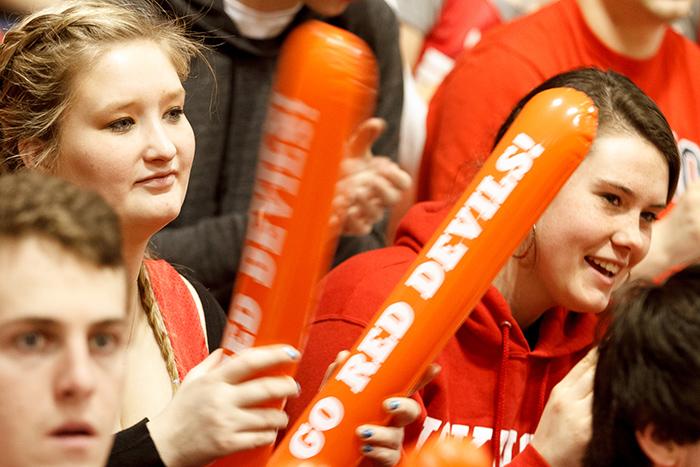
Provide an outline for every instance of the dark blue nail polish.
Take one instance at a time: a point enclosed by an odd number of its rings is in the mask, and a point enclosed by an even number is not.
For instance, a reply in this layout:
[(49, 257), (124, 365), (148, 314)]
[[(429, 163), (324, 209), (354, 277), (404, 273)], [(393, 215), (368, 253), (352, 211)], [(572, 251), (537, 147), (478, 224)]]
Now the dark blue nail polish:
[(394, 410), (398, 409), (400, 404), (398, 401), (394, 400), (393, 400), (389, 402), (389, 409), (393, 411)]
[(285, 347), (284, 350), (289, 356), (292, 360), (296, 360), (300, 357), (300, 353), (295, 349), (291, 347)]
[(360, 434), (362, 438), (369, 438), (373, 435), (373, 431), (370, 429), (365, 429), (363, 430), (362, 430), (361, 434)]
[(372, 451), (373, 449), (374, 448), (370, 445), (366, 444), (364, 446), (363, 444), (362, 450), (364, 453), (368, 453)]

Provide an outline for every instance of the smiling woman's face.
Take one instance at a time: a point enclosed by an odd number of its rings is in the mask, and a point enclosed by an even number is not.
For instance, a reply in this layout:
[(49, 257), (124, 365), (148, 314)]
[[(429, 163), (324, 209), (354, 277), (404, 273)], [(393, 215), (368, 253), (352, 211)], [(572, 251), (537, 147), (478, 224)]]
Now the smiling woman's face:
[(620, 134), (607, 136), (603, 134), (597, 138), (589, 154), (567, 182), (536, 224), (537, 255), (531, 293), (540, 294), (539, 301), (581, 312), (600, 312), (606, 307), (613, 289), (627, 278), (629, 272), (646, 254), (649, 248), (653, 221), (666, 204), (669, 170), (660, 152), (649, 142), (637, 135)]
[(103, 196), (119, 214), (125, 231), (137, 230), (144, 235), (152, 235), (178, 215), (186, 192), (194, 151), (194, 137), (192, 129), (183, 112), (185, 93), (175, 68), (163, 48), (153, 42), (135, 41), (113, 46), (100, 56), (93, 65), (76, 77), (72, 102), (60, 125), (59, 150), (55, 174), (81, 186), (95, 190)]

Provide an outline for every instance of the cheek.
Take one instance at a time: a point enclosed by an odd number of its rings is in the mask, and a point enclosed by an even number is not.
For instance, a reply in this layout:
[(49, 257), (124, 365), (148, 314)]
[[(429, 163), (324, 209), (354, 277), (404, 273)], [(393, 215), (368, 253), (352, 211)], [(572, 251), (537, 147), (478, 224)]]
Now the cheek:
[(177, 155), (176, 160), (178, 170), (188, 178), (193, 162), (195, 150), (195, 138), (193, 130), (188, 120), (183, 119), (179, 124), (168, 128), (168, 136), (175, 146)]
[(125, 185), (129, 183), (134, 168), (123, 155), (127, 150), (125, 146), (115, 147), (102, 141), (96, 141), (87, 148), (81, 147), (69, 147), (62, 150), (58, 159), (55, 174), (56, 175), (84, 188), (92, 189), (107, 199), (111, 203), (117, 200), (116, 193), (126, 190)]
[(181, 140), (179, 144), (181, 161), (184, 170), (189, 174), (193, 161), (196, 147), (194, 134), (192, 129), (188, 124), (186, 131), (181, 132), (179, 136)]
[(645, 258), (649, 251), (651, 243), (652, 233), (650, 229), (646, 231), (642, 231), (641, 235), (643, 240), (641, 248), (637, 251), (633, 252), (632, 256), (630, 260), (630, 267), (635, 266)]
[(81, 187), (95, 191), (103, 197), (113, 209), (118, 210), (131, 188), (133, 181), (132, 173), (134, 169), (131, 165), (120, 163), (117, 153), (112, 153), (111, 157), (100, 157), (94, 153), (91, 157), (74, 158), (58, 169), (55, 174)]
[(0, 364), (0, 433), (4, 433), (2, 438), (6, 438), (12, 432), (16, 437), (20, 432), (15, 422), (20, 419), (23, 425), (37, 432), (41, 428), (37, 424), (44, 416), (41, 412), (42, 402), (51, 398), (50, 390), (51, 382), (41, 371), (30, 371), (26, 368), (19, 365), (13, 365), (6, 362)]

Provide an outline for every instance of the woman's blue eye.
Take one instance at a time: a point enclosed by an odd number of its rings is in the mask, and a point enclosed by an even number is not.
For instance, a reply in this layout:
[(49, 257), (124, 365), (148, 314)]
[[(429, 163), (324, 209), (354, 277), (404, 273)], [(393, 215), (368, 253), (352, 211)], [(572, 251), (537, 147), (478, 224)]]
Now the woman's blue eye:
[(107, 127), (116, 132), (123, 132), (127, 131), (132, 127), (135, 122), (132, 118), (123, 118), (112, 122)]

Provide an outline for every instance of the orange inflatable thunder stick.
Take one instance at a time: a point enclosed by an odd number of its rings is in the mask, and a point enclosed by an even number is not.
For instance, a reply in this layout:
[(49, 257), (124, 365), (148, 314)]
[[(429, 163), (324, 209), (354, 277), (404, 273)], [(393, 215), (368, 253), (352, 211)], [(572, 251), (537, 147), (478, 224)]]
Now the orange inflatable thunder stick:
[[(304, 340), (303, 332), (314, 303), (315, 285), (328, 268), (337, 237), (335, 230), (329, 226), (335, 187), (348, 140), (360, 123), (371, 116), (376, 98), (377, 72), (374, 56), (362, 40), (348, 32), (318, 21), (310, 21), (299, 27), (289, 36), (282, 49), (263, 133), (247, 233), (222, 344), (225, 353), (230, 355), (248, 347), (284, 343), (300, 348)], [(250, 451), (218, 461), (217, 465), (264, 466), (272, 447)], [(280, 371), (293, 376), (296, 368), (290, 367)]]
[(335, 371), (286, 436), (267, 464), (272, 467), (309, 466), (345, 467), (356, 465), (360, 457), (360, 444), (354, 434), (355, 428), (363, 423), (384, 424), (389, 420), (380, 407), (386, 397), (406, 395), (468, 315), (506, 261), (589, 150), (597, 127), (597, 110), (590, 98), (583, 93), (569, 88), (559, 88), (542, 91), (527, 103), (481, 170), (382, 306), (358, 341), (345, 363)]
[(466, 438), (446, 437), (442, 439), (439, 437), (432, 437), (419, 449), (414, 451), (401, 461), (400, 467), (490, 467), (492, 464), (489, 456), (483, 447), (479, 448), (475, 446), (470, 438)]

